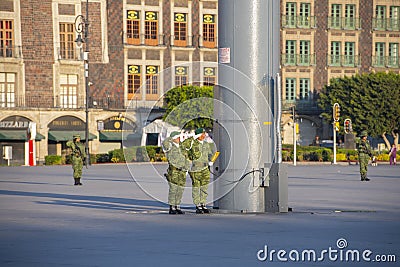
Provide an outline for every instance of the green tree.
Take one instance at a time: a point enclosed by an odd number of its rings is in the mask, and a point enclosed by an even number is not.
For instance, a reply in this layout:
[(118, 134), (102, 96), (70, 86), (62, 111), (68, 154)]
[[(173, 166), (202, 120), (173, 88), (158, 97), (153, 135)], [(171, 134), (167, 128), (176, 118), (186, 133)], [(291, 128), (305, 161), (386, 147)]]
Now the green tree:
[(332, 122), (332, 108), (334, 103), (339, 103), (341, 109), (340, 124), (343, 125), (344, 119), (349, 118), (352, 120), (353, 131), (359, 133), (363, 130), (367, 130), (370, 136), (376, 137), (381, 136), (385, 141), (387, 147), (391, 148), (386, 136), (387, 133), (393, 135), (396, 145), (398, 140), (400, 125), (400, 75), (393, 73), (387, 73), (379, 72), (352, 76), (352, 77), (335, 78), (330, 80), (330, 84), (324, 87), (320, 94), (319, 106), (326, 111), (322, 115), (327, 121)]
[(176, 87), (169, 90), (164, 96), (166, 112), (163, 119), (168, 123), (187, 129), (193, 129), (201, 127), (204, 128), (212, 128), (213, 108), (213, 87), (209, 86), (203, 86), (203, 87), (188, 85), (189, 86)]

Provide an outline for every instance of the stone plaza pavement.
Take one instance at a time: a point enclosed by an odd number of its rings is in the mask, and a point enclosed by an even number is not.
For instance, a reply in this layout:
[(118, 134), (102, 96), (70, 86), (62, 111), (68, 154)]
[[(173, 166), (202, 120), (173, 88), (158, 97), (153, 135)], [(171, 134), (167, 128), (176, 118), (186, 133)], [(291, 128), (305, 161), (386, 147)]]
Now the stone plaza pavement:
[(162, 177), (167, 165), (163, 164), (119, 164), (115, 165), (93, 165), (83, 171), (83, 186), (72, 186), (72, 166), (4, 167), (0, 167), (0, 266), (214, 266), (400, 266), (400, 167), (385, 165), (369, 168), (370, 182), (359, 182), (358, 166), (331, 165), (305, 166), (289, 166), (289, 206), (294, 210), (286, 214), (226, 214), (196, 215), (190, 199), (190, 188), (186, 188), (183, 202), (186, 215), (169, 215), (166, 203), (167, 185)]

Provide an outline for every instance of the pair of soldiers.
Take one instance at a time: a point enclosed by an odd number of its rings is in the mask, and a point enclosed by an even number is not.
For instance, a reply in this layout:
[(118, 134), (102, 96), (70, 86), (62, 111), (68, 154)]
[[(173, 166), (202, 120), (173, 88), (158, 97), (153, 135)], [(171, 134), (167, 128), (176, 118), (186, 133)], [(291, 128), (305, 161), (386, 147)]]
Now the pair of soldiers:
[(80, 141), (80, 135), (74, 135), (73, 137), (73, 141), (69, 141), (66, 143), (67, 147), (71, 148), (72, 152), (71, 157), (73, 171), (74, 185), (82, 185), (81, 180), (83, 164), (86, 158), (86, 155), (84, 146)]
[(170, 137), (163, 141), (163, 148), (166, 153), (169, 165), (166, 177), (169, 183), (169, 191), (168, 200), (170, 207), (169, 214), (181, 214), (185, 213), (179, 207), (181, 201), (186, 180), (186, 174), (188, 171), (192, 181), (192, 195), (193, 201), (196, 206), (196, 214), (210, 213), (206, 206), (208, 186), (210, 181), (210, 171), (209, 167), (213, 164), (211, 159), (215, 151), (215, 147), (213, 142), (209, 140), (205, 140), (207, 136), (203, 128), (200, 128), (195, 131), (195, 135), (182, 141), (180, 132), (172, 132)]
[(360, 173), (361, 177), (361, 181), (370, 181), (370, 180), (367, 176), (367, 168), (370, 157), (372, 157), (372, 152), (371, 147), (368, 140), (367, 139), (368, 134), (367, 131), (362, 131), (360, 135), (361, 139), (356, 143), (356, 147), (358, 151), (359, 157)]

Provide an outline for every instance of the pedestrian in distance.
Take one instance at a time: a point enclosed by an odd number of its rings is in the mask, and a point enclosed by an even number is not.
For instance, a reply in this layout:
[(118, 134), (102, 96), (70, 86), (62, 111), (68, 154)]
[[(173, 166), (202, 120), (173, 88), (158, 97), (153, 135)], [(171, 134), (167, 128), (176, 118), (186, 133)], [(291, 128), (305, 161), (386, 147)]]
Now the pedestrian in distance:
[(372, 157), (372, 151), (369, 142), (367, 139), (368, 135), (366, 131), (362, 131), (360, 135), (361, 139), (357, 141), (356, 147), (358, 152), (360, 169), (361, 181), (370, 181), (370, 180), (367, 176), (367, 168), (370, 157)]
[(189, 171), (190, 176), (192, 181), (192, 196), (193, 202), (196, 207), (196, 214), (210, 213), (210, 210), (206, 206), (207, 199), (208, 193), (208, 188), (210, 181), (210, 167), (212, 167), (213, 163), (211, 160), (213, 156), (216, 151), (214, 142), (209, 138), (207, 138), (207, 134), (203, 128), (199, 128), (195, 130), (195, 135), (185, 140), (183, 143), (184, 148), (188, 151), (187, 155), (189, 160), (192, 161), (191, 167)]
[(389, 152), (389, 157), (390, 165), (396, 165), (396, 159), (397, 149), (395, 144), (392, 144), (392, 146)]
[(181, 143), (181, 132), (175, 131), (170, 134), (170, 136), (163, 141), (162, 144), (163, 149), (166, 154), (167, 158), (169, 164), (166, 176), (169, 185), (168, 202), (170, 206), (169, 210), (169, 214), (184, 214), (180, 207), (186, 181), (186, 177), (189, 167), (189, 161), (185, 155), (186, 151), (182, 148)]
[(74, 185), (82, 185), (81, 181), (83, 164), (86, 158), (86, 155), (84, 146), (80, 141), (80, 135), (74, 135), (73, 137), (73, 141), (68, 141), (66, 145), (72, 150), (71, 157), (73, 171)]

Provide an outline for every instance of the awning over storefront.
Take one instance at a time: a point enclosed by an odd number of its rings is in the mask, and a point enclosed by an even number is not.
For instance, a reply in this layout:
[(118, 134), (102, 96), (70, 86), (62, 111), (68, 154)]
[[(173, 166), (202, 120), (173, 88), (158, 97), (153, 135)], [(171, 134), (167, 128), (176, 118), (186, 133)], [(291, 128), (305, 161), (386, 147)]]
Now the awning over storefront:
[(123, 140), (127, 140), (128, 133), (119, 131), (100, 131), (99, 134), (99, 140), (102, 141), (117, 141), (119, 142)]
[[(86, 138), (85, 131), (49, 131), (48, 136), (48, 140), (50, 141), (54, 141), (59, 142), (73, 140), (73, 135), (78, 134), (81, 136), (81, 143), (83, 140), (84, 142)], [(95, 134), (89, 133), (89, 140), (92, 140), (97, 138)]]
[[(28, 136), (26, 130), (1, 130), (0, 133), (0, 141), (26, 141), (28, 140)], [(36, 133), (36, 137), (35, 140), (38, 141), (39, 141), (46, 138), (42, 135), (40, 133)]]

